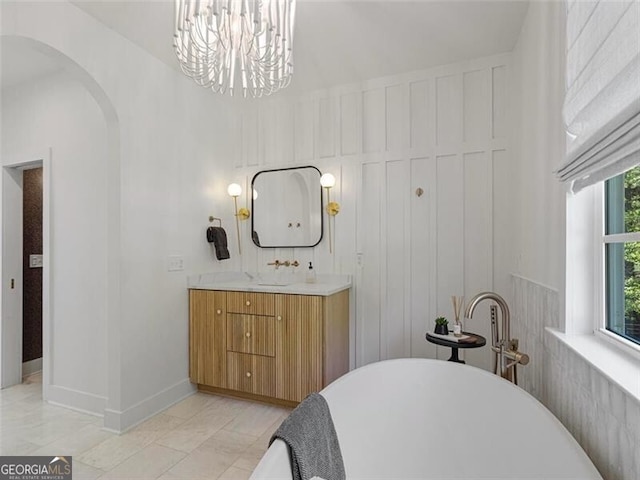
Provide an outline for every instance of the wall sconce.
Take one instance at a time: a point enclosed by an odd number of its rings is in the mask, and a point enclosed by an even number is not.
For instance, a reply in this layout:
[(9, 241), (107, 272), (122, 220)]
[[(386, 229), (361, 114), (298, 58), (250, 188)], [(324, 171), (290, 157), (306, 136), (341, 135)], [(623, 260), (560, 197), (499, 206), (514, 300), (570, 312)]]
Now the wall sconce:
[(242, 193), (242, 188), (238, 183), (233, 183), (228, 186), (227, 192), (234, 200), (234, 214), (236, 218), (236, 225), (238, 244), (238, 251), (241, 256), (241, 246), (240, 237), (239, 220), (247, 220), (250, 216), (250, 211), (246, 208), (242, 208), (238, 209), (237, 203), (237, 199)]
[(335, 186), (336, 179), (331, 173), (326, 173), (321, 176), (320, 182), (322, 187), (326, 189), (327, 197), (327, 204), (325, 209), (329, 217), (328, 219), (328, 223), (329, 245), (330, 253), (333, 253), (332, 247), (331, 218), (338, 214), (340, 209), (340, 205), (336, 202), (332, 202), (330, 199), (330, 189)]

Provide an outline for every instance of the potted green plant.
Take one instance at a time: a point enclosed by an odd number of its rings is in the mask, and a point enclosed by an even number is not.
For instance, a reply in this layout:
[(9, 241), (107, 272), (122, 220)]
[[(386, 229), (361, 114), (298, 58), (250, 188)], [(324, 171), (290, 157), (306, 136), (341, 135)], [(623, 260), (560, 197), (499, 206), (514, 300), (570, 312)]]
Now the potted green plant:
[(436, 326), (435, 327), (434, 333), (444, 335), (448, 335), (449, 331), (448, 330), (448, 320), (444, 317), (440, 316), (442, 317), (437, 317), (435, 321)]

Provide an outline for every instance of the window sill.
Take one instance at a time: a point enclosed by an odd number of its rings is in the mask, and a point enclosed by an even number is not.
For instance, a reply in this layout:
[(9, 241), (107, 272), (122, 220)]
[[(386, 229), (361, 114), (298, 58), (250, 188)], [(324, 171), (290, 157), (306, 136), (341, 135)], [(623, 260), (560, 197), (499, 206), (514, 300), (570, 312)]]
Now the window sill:
[(582, 357), (585, 361), (626, 392), (640, 401), (640, 360), (624, 352), (609, 342), (593, 334), (568, 335), (548, 326), (547, 331)]

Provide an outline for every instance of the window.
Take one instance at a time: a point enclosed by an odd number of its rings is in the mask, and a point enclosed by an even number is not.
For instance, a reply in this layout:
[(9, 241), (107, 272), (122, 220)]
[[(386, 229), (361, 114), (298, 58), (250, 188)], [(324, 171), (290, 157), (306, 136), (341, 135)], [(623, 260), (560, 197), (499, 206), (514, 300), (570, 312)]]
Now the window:
[(605, 286), (606, 312), (605, 329), (640, 345), (640, 166), (605, 181)]

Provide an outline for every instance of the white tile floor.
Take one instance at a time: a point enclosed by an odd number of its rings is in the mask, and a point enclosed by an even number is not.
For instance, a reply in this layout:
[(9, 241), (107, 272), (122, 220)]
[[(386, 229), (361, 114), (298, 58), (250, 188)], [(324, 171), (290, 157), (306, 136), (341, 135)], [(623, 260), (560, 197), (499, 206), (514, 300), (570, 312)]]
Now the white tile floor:
[(265, 451), (271, 435), (291, 410), (284, 408), (200, 393), (191, 396), (122, 435), (113, 434), (102, 430), (102, 419), (44, 403), (42, 399), (40, 374), (26, 378), (24, 383), (0, 391), (0, 455), (73, 455), (73, 479), (154, 479), (171, 480), (220, 479), (247, 479)]

